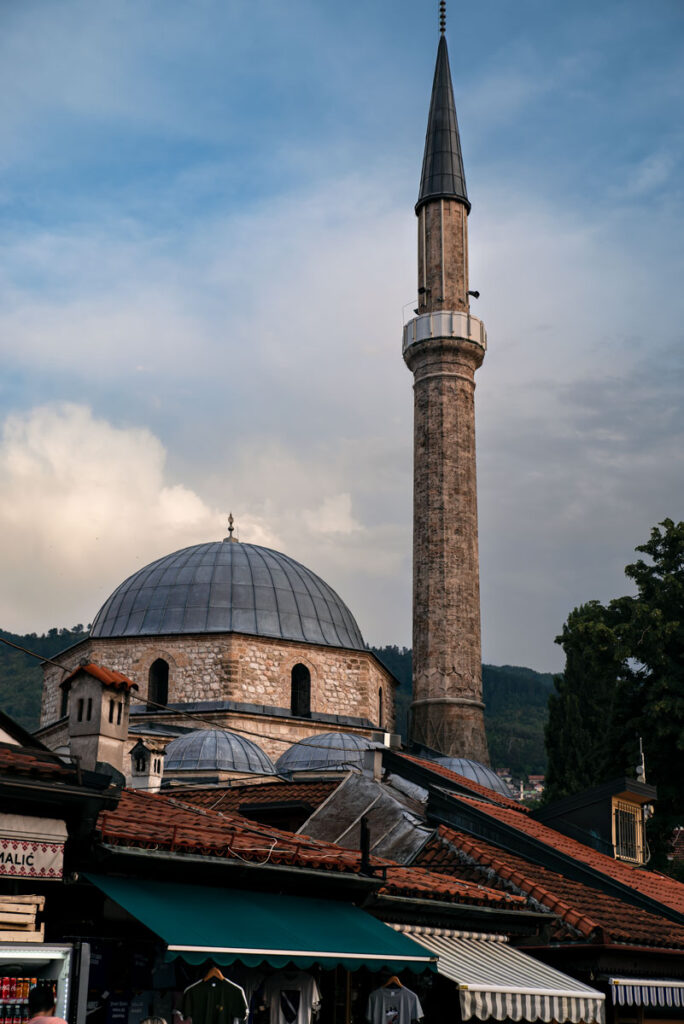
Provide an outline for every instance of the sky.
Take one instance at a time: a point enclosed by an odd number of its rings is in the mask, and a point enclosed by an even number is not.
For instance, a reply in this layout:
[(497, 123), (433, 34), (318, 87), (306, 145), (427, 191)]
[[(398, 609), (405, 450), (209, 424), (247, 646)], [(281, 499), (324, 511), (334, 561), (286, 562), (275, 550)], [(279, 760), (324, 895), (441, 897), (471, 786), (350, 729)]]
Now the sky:
[[(20, 633), (89, 622), (120, 580), (166, 552), (223, 536), (232, 510), (240, 539), (284, 550), (327, 580), (348, 603), (370, 644), (411, 644), (412, 380), (401, 359), (401, 327), (416, 303), (416, 200), (438, 34), (436, 0), (287, 0), (192, 0), (24, 0), (0, 7), (0, 627)], [(563, 656), (554, 639), (574, 605), (629, 592), (623, 569), (657, 521), (684, 518), (684, 245), (684, 5), (678, 0), (551, 3), (546, 0), (451, 0), (447, 33), (470, 201), (471, 287), (482, 293), (472, 309), (487, 325), (489, 345), (476, 390), (483, 641), (485, 661), (557, 671)]]

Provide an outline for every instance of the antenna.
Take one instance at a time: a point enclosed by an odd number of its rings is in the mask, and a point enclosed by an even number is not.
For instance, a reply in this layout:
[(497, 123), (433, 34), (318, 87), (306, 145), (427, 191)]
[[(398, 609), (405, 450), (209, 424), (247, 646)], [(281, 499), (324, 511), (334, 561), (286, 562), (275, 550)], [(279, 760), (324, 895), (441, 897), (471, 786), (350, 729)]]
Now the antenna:
[(643, 747), (642, 737), (639, 737), (639, 762), (636, 767), (637, 782), (646, 783), (645, 758)]
[(445, 34), (446, 24), (446, 0), (440, 0), (439, 7), (439, 16), (440, 34), (443, 35)]

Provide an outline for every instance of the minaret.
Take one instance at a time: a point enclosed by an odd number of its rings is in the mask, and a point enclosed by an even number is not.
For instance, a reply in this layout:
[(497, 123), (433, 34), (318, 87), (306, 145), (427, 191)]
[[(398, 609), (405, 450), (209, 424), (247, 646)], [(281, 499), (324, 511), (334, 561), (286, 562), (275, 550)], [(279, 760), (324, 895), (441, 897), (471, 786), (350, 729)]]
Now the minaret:
[(413, 698), (411, 739), (448, 755), (461, 756), (488, 763), (482, 697), (479, 572), (474, 409), (475, 371), (482, 363), (487, 346), (484, 324), (469, 312), (467, 219), (470, 208), (466, 188), (441, 3), (439, 40), (418, 202), (418, 315), (404, 327), (403, 356), (414, 377)]

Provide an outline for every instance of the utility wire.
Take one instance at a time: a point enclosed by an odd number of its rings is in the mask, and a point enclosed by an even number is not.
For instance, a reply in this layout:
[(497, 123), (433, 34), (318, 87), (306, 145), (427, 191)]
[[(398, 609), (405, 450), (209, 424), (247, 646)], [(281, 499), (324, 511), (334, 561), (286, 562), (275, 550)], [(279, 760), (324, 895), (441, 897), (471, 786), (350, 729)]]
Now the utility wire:
[[(139, 696), (131, 692), (130, 698), (139, 702), (171, 714), (186, 718), (195, 723), (199, 722), (209, 726), (214, 730), (224, 732), (229, 735), (235, 733), (259, 739), (267, 739), (287, 745), (292, 747), (292, 740), (268, 733), (255, 731), (236, 726), (228, 729), (209, 719), (193, 713)], [(54, 660), (15, 643), (0, 635), (0, 641), (7, 645), (43, 662), (50, 664), (60, 669), (64, 673), (69, 674), (76, 670), (67, 668)], [(304, 746), (318, 747), (313, 741), (314, 737), (295, 741)], [(357, 747), (343, 745), (331, 748), (335, 750), (350, 751), (358, 751)], [(379, 727), (373, 731), (382, 731)], [(218, 709), (217, 714), (223, 713)]]

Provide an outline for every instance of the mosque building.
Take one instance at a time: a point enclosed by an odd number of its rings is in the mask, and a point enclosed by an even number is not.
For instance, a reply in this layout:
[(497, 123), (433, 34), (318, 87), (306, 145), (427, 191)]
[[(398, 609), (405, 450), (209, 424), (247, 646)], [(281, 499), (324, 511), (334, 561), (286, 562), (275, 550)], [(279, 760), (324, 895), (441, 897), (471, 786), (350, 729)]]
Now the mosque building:
[[(235, 539), (232, 515), (227, 538), (191, 546), (160, 558), (126, 578), (96, 614), (88, 638), (45, 663), (40, 738), (53, 749), (76, 752), (87, 762), (107, 761), (126, 774), (130, 784), (153, 788), (194, 778), (206, 781), (343, 768), (360, 762), (370, 747), (393, 743), (395, 678), (367, 647), (352, 612), (336, 592), (314, 572), (285, 554)], [(467, 236), (468, 200), (445, 34), (442, 25), (433, 84), (418, 201), (418, 299), (414, 317), (403, 329), (403, 357), (414, 377), (414, 531), (413, 638), (414, 671), (410, 740), (422, 751), (448, 759), (461, 758), (467, 774), (489, 773), (482, 698), (474, 402), (474, 374), (485, 354), (486, 334), (482, 322), (470, 313)]]

